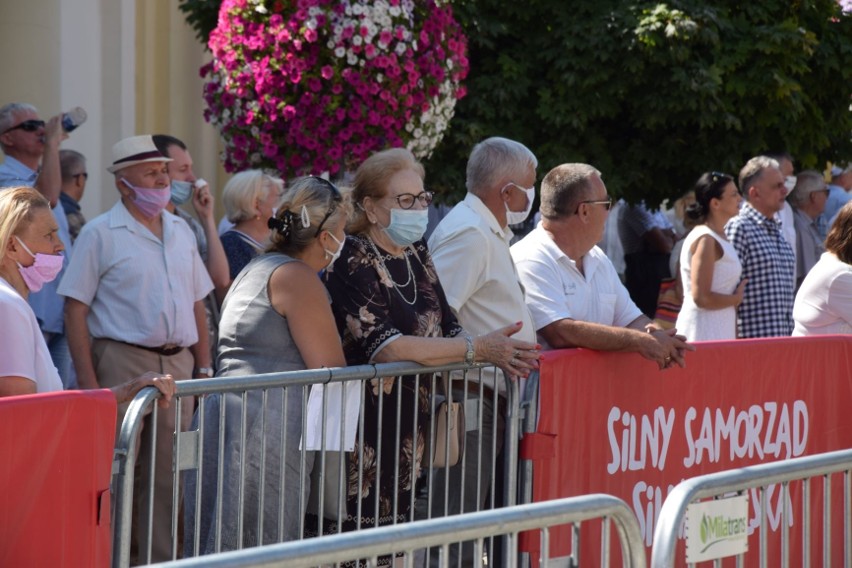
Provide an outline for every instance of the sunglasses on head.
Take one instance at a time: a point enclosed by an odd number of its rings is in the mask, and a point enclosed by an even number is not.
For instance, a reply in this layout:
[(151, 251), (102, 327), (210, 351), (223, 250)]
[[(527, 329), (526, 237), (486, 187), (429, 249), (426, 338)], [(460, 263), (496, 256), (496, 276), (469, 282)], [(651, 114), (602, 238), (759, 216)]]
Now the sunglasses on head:
[(324, 185), (328, 188), (332, 198), (331, 203), (327, 212), (318, 226), (315, 237), (319, 235), (322, 230), (325, 223), (338, 206), (336, 205), (342, 201), (342, 196), (338, 188), (331, 182), (319, 176), (307, 176), (310, 178)]
[(23, 130), (27, 132), (33, 132), (39, 130), (45, 126), (45, 121), (38, 119), (31, 119), (22, 122), (15, 126), (11, 127), (5, 131), (4, 130), (4, 134), (11, 131), (18, 129)]

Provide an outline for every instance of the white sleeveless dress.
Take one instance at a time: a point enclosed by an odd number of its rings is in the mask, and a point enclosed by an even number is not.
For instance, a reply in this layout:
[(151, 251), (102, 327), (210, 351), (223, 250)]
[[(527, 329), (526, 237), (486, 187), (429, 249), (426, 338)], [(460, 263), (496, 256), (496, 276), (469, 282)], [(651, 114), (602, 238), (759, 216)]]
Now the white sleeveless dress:
[(704, 235), (711, 235), (722, 247), (723, 256), (715, 262), (711, 288), (713, 292), (724, 294), (732, 294), (741, 280), (742, 267), (733, 244), (716, 233), (706, 225), (698, 225), (686, 236), (680, 255), (680, 270), (684, 293), (684, 301), (676, 322), (676, 327), (679, 333), (685, 335), (689, 341), (728, 340), (736, 338), (736, 308), (732, 306), (724, 309), (712, 310), (700, 308), (694, 302), (691, 289), (691, 250), (694, 243)]

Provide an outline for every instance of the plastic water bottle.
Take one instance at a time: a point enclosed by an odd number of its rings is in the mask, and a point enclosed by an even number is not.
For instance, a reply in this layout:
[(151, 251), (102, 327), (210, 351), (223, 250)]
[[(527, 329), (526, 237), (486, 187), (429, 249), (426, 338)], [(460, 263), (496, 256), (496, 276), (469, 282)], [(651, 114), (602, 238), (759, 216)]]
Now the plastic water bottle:
[(62, 115), (62, 127), (65, 132), (70, 133), (87, 120), (87, 112), (82, 107), (75, 107)]

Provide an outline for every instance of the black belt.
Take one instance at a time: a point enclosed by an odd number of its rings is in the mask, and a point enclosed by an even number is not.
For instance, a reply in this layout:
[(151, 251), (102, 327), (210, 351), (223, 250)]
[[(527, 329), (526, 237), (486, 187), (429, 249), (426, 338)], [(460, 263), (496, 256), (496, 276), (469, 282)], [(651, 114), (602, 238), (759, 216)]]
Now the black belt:
[(149, 347), (116, 340), (117, 342), (137, 348), (156, 353), (165, 356), (170, 356), (178, 354), (185, 349), (185, 348), (176, 344), (167, 344), (156, 347)]

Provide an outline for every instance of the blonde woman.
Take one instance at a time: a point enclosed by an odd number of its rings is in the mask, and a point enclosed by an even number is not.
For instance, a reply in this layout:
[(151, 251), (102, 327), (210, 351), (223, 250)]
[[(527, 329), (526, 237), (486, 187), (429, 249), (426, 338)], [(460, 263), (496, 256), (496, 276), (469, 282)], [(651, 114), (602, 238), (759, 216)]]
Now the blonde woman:
[(270, 229), (268, 225), (269, 219), (273, 218), (283, 190), (283, 183), (281, 179), (269, 175), (260, 170), (246, 170), (235, 175), (229, 180), (223, 191), (223, 201), (229, 222), (235, 223), (233, 227), (220, 236), (229, 264), (231, 281), (235, 278), (246, 265), (269, 245)]
[[(57, 235), (58, 227), (47, 200), (35, 189), (27, 187), (13, 187), (0, 191), (0, 319), (0, 397), (33, 394), (63, 390), (62, 384), (32, 310), (27, 302), (30, 292), (36, 292), (57, 276), (62, 266), (62, 254), (64, 247)], [(161, 405), (167, 406), (176, 389), (171, 375), (146, 374), (110, 389), (119, 403), (131, 400), (140, 389), (146, 386), (155, 386), (164, 394)]]

